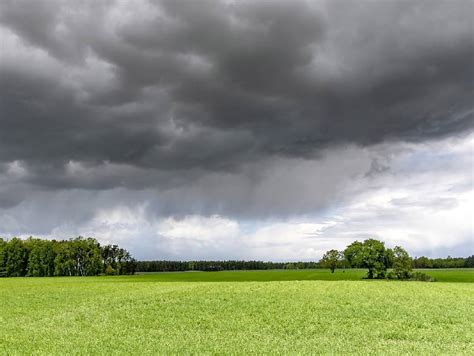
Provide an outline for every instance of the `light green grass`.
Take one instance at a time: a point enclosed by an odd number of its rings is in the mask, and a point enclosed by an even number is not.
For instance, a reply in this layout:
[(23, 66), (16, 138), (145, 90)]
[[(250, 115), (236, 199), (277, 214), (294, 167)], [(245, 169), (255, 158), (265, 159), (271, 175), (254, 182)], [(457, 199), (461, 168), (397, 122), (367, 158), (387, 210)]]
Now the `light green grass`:
[[(214, 354), (233, 353), (237, 354), (312, 353), (389, 353), (393, 354), (408, 353), (425, 354), (470, 353), (474, 348), (474, 284), (469, 283), (368, 281), (326, 281), (220, 282), (162, 282), (163, 276), (173, 275), (174, 280), (182, 275), (194, 275), (211, 280), (234, 273), (242, 281), (241, 273), (255, 279), (254, 272), (220, 272), (216, 273), (183, 273), (120, 277), (0, 278), (0, 354), (108, 354), (205, 353)], [(277, 279), (292, 271), (262, 271), (258, 276)]]

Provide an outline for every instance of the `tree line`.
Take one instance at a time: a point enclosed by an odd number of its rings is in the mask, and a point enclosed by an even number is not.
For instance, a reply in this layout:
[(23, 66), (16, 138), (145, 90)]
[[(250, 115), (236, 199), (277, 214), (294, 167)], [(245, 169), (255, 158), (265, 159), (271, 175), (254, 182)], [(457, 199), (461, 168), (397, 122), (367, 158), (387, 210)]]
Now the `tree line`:
[(258, 270), (281, 269), (309, 269), (320, 268), (319, 263), (315, 262), (275, 262), (253, 261), (236, 260), (218, 261), (176, 261), (159, 260), (155, 261), (138, 261), (136, 265), (136, 272), (163, 272), (186, 271), (208, 271), (231, 270)]
[(101, 246), (96, 239), (79, 237), (68, 240), (44, 240), (31, 237), (25, 240), (14, 238), (8, 241), (0, 238), (0, 276), (17, 277), (28, 276), (35, 277), (58, 276), (92, 276), (102, 274), (114, 275), (131, 274), (135, 273), (136, 262), (129, 252), (115, 245), (109, 245)]
[[(379, 241), (370, 239), (370, 242), (362, 243), (357, 241), (347, 247), (344, 251), (330, 250), (325, 255), (319, 262), (273, 262), (234, 260), (212, 261), (176, 261), (166, 260), (144, 261), (137, 261), (136, 266), (136, 272), (167, 272), (190, 271), (209, 271), (232, 270), (259, 270), (282, 269), (353, 268), (364, 268), (372, 263), (363, 263), (361, 253), (356, 253), (362, 245), (369, 249), (375, 248), (374, 255), (383, 250), (384, 254), (379, 261), (374, 262), (374, 268), (371, 267), (371, 278), (379, 278), (381, 275), (379, 271), (381, 267), (386, 269), (393, 268), (394, 261), (394, 257), (400, 258), (407, 252), (400, 247), (392, 249), (386, 249), (383, 243)], [(408, 260), (412, 268), (463, 268), (474, 267), (474, 255), (467, 258), (442, 258), (430, 259), (426, 257), (420, 257), (412, 259), (408, 256)]]
[(416, 268), (474, 268), (474, 254), (466, 258), (454, 258), (449, 256), (446, 258), (429, 258), (424, 256), (418, 257), (413, 258), (413, 267)]

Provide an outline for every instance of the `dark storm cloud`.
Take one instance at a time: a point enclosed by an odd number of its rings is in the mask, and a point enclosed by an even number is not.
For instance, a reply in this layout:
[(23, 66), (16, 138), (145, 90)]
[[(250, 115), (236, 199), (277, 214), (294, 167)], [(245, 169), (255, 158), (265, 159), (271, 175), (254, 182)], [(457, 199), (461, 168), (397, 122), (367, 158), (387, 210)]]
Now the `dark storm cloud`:
[[(370, 145), (386, 141), (419, 141), (472, 131), (473, 58), (472, 1), (305, 2), (301, 1), (218, 2), (212, 1), (104, 2), (2, 1), (0, 7), (2, 38), (0, 125), (0, 162), (21, 161), (28, 173), (20, 179), (52, 189), (56, 187), (98, 189), (119, 186), (131, 188), (176, 185), (208, 172), (239, 170), (242, 164), (271, 157), (314, 157), (324, 149), (347, 144)], [(87, 173), (80, 180), (73, 177), (77, 172)]]

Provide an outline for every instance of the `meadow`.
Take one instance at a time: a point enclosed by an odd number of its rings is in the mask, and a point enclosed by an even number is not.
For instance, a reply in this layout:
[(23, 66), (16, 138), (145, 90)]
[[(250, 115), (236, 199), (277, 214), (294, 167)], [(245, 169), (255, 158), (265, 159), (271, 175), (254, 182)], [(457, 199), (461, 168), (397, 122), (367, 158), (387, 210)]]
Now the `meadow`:
[(124, 276), (29, 278), (0, 278), (0, 354), (109, 354), (204, 353), (211, 354), (234, 353), (238, 354), (283, 353), (386, 353), (390, 354), (411, 353), (423, 354), (472, 353), (474, 346), (474, 282), (474, 272), (468, 269), (423, 271), (438, 279), (435, 283), (376, 280), (361, 280), (364, 270), (335, 271), (334, 275), (324, 270), (241, 271), (165, 273)]
[[(140, 277), (134, 276), (134, 281), (145, 281), (182, 282), (215, 282), (278, 281), (309, 280), (322, 280), (337, 281), (348, 280), (359, 281), (363, 279), (367, 272), (367, 269), (355, 269), (337, 270), (333, 273), (326, 269), (304, 269), (298, 270), (268, 270), (222, 271), (217, 273), (205, 272), (174, 272), (170, 273), (164, 272), (138, 273)], [(440, 282), (461, 282), (474, 283), (474, 269), (466, 268), (451, 269), (417, 269), (414, 271), (419, 271), (433, 277)]]

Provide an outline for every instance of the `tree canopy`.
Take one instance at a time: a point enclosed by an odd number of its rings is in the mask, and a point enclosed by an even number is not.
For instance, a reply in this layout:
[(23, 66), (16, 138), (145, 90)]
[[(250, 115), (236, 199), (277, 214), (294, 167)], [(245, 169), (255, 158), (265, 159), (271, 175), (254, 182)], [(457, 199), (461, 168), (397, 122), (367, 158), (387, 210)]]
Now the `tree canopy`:
[(325, 267), (330, 269), (333, 274), (339, 262), (343, 257), (343, 254), (337, 250), (333, 249), (331, 250), (330, 250), (325, 253), (320, 261), (322, 267)]
[(71, 240), (43, 240), (30, 237), (25, 240), (14, 238), (8, 241), (0, 239), (0, 276), (20, 277), (25, 276), (39, 277), (50, 276), (91, 276), (100, 274), (106, 271), (110, 274), (134, 274), (136, 262), (127, 251), (115, 245), (109, 245), (101, 246), (96, 239), (79, 237)]
[(393, 251), (390, 249), (386, 249), (383, 242), (373, 239), (368, 239), (363, 242), (356, 241), (349, 245), (344, 251), (344, 255), (350, 266), (356, 268), (368, 268), (367, 278), (371, 279), (376, 278), (384, 278), (386, 275), (387, 268), (391, 267), (393, 259)]
[(393, 250), (393, 272), (398, 279), (409, 279), (411, 275), (412, 269), (413, 260), (405, 250), (401, 246), (396, 246)]

